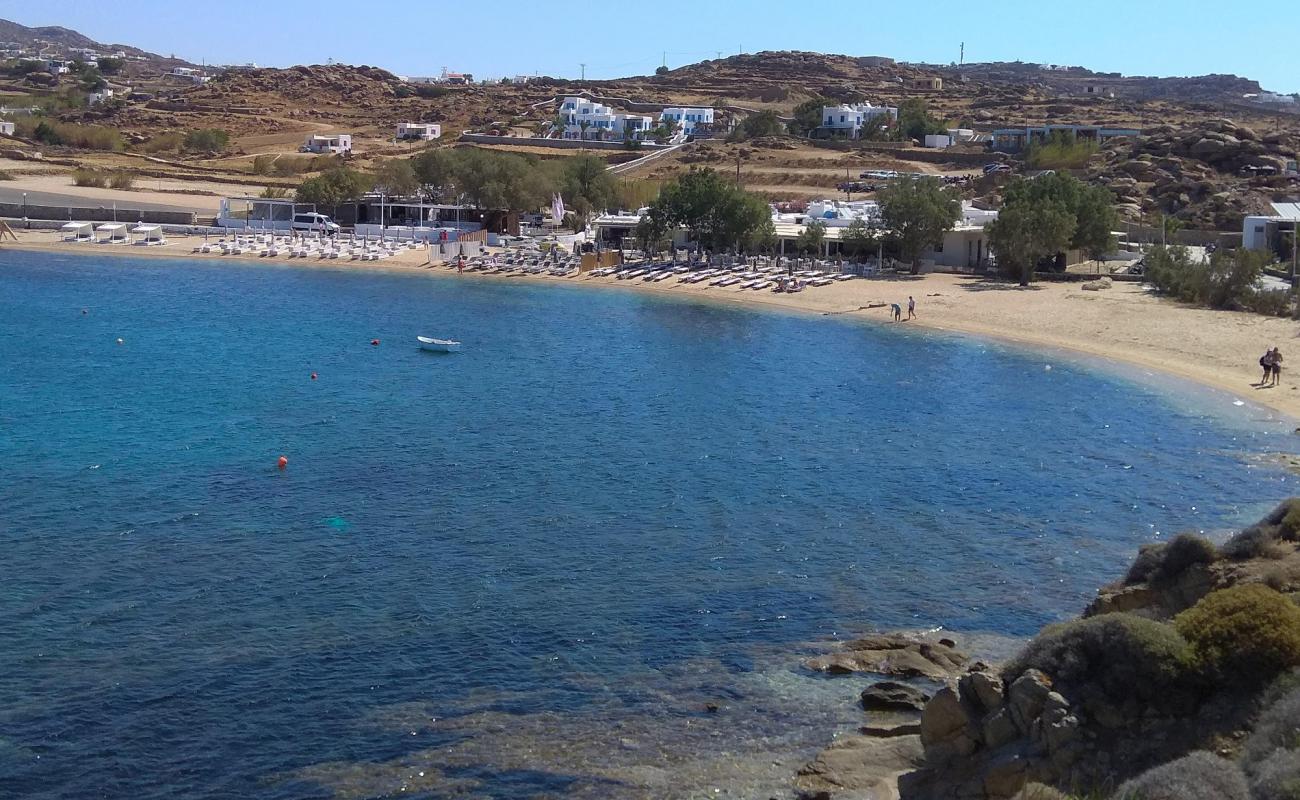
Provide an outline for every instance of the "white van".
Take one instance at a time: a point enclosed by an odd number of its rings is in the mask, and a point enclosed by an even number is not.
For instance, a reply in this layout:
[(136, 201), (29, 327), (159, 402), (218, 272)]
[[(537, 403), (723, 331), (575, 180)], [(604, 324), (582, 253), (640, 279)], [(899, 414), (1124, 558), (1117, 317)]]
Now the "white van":
[(340, 231), (340, 226), (334, 222), (326, 215), (315, 213), (298, 213), (293, 216), (292, 226), (293, 230), (316, 231), (332, 234)]

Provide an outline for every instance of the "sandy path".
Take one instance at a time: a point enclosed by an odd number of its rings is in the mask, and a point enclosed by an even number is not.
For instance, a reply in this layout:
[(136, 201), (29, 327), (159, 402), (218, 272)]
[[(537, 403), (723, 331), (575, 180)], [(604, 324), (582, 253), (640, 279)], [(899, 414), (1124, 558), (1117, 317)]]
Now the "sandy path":
[[(866, 309), (869, 304), (897, 302), (905, 308), (909, 294), (917, 300), (917, 320), (903, 324), (994, 337), (1030, 345), (1063, 348), (1160, 371), (1220, 389), (1300, 420), (1300, 383), (1287, 368), (1277, 388), (1255, 389), (1252, 384), (1259, 379), (1257, 360), (1268, 347), (1278, 346), (1291, 363), (1300, 365), (1300, 322), (1251, 314), (1190, 308), (1149, 294), (1140, 284), (1120, 283), (1100, 292), (1084, 292), (1078, 284), (1042, 283), (1027, 288), (952, 275), (930, 275), (916, 278), (856, 279), (791, 295), (678, 283), (676, 279), (651, 285), (608, 278), (505, 277), (468, 273), (460, 278), (478, 280), (521, 280), (594, 286), (820, 313), (843, 314), (890, 325), (887, 308)], [(19, 232), (21, 249), (140, 256), (187, 257), (200, 239), (174, 238), (167, 247), (150, 248), (60, 244), (53, 232)], [(293, 260), (300, 265), (366, 269), (425, 269), (426, 253), (422, 249), (380, 262)], [(454, 274), (441, 266), (436, 273)]]

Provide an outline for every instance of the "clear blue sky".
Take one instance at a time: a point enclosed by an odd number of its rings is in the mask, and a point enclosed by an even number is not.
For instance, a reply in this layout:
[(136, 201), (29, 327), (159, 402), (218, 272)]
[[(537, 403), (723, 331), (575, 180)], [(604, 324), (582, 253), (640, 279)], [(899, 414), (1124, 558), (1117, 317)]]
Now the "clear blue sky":
[(902, 60), (946, 63), (957, 60), (959, 44), (965, 41), (967, 61), (1025, 61), (1076, 65), (1128, 74), (1169, 76), (1232, 73), (1255, 79), (1271, 91), (1300, 92), (1300, 3), (1264, 0), (1243, 6), (1198, 0), (1171, 2), (1096, 0), (1076, 4), (1038, 0), (816, 3), (805, 0), (643, 0), (637, 3), (492, 0), (375, 2), (360, 0), (210, 0), (203, 2), (144, 0), (33, 2), (29, 0), (0, 0), (0, 16), (27, 25), (64, 25), (100, 41), (122, 43), (198, 61), (276, 66), (334, 61), (380, 66), (402, 75), (436, 75), (443, 66), (485, 77), (535, 73), (577, 78), (583, 61), (590, 79), (651, 73), (665, 56), (670, 67), (743, 51), (805, 50), (856, 55), (886, 55)]

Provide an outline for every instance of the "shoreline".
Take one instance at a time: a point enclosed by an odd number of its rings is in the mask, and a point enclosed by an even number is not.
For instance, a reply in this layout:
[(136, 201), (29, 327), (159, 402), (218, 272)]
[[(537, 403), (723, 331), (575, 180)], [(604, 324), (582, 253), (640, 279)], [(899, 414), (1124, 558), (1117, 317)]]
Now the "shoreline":
[(1251, 385), (1258, 379), (1256, 359), (1267, 347), (1283, 346), (1284, 357), (1291, 340), (1300, 338), (1300, 328), (1294, 321), (1236, 312), (1193, 308), (1152, 296), (1141, 284), (1119, 283), (1101, 292), (1085, 292), (1076, 284), (1037, 284), (1026, 288), (969, 277), (941, 274), (914, 277), (862, 278), (792, 294), (761, 293), (674, 281), (661, 285), (582, 276), (456, 274), (451, 268), (426, 265), (426, 250), (410, 250), (385, 260), (371, 262), (187, 253), (198, 238), (175, 239), (161, 247), (60, 242), (55, 231), (20, 231), (20, 241), (4, 245), (9, 249), (70, 255), (215, 260), (228, 262), (352, 270), (429, 273), (441, 276), (554, 285), (574, 284), (636, 292), (652, 296), (687, 298), (827, 316), (841, 316), (889, 326), (887, 307), (867, 309), (868, 304), (898, 302), (905, 307), (909, 295), (917, 298), (918, 318), (902, 324), (932, 331), (974, 336), (1034, 349), (1059, 350), (1187, 380), (1281, 415), (1289, 422), (1300, 424), (1300, 388), (1284, 370), (1280, 386), (1261, 390)]

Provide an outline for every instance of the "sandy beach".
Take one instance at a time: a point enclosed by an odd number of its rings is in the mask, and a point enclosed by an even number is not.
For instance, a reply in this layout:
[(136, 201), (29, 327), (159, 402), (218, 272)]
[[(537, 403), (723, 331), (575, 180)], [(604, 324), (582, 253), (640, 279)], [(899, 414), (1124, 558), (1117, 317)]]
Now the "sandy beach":
[[(1284, 356), (1300, 365), (1300, 350), (1292, 345), (1300, 335), (1296, 321), (1251, 314), (1192, 308), (1153, 295), (1138, 283), (1117, 283), (1103, 291), (1084, 291), (1079, 284), (1039, 283), (1024, 289), (1013, 284), (949, 275), (851, 280), (790, 295), (680, 283), (675, 279), (656, 284), (587, 276), (503, 276), (468, 273), (456, 277), (468, 280), (515, 280), (595, 286), (827, 314), (845, 314), (881, 324), (900, 324), (998, 338), (1027, 345), (1062, 348), (1170, 374), (1216, 388), (1300, 420), (1300, 384), (1285, 367), (1278, 387), (1257, 389), (1253, 384), (1259, 380), (1258, 358), (1270, 347), (1279, 347)], [(190, 253), (203, 239), (178, 237), (161, 247), (117, 246), (63, 243), (54, 231), (18, 231), (19, 241), (3, 247), (87, 255), (274, 261), (331, 268), (429, 271), (425, 250), (412, 250), (378, 262), (220, 256)], [(887, 307), (869, 307), (897, 302), (905, 308), (910, 295), (917, 301), (917, 318), (909, 322), (893, 323)], [(455, 276), (455, 271), (438, 265), (431, 270)]]

